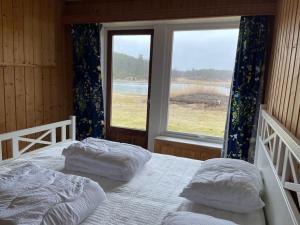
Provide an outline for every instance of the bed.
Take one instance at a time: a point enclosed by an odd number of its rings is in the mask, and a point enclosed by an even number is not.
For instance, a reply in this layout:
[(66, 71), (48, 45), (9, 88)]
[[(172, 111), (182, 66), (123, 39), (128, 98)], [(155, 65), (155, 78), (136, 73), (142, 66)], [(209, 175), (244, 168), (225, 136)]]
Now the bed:
[[(201, 161), (164, 155), (154, 154), (151, 160), (147, 163), (145, 168), (128, 183), (118, 182), (95, 176), (77, 173), (75, 174), (89, 177), (98, 182), (103, 188), (107, 195), (107, 201), (96, 209), (94, 213), (85, 220), (82, 224), (94, 225), (99, 224), (114, 225), (118, 224), (131, 225), (159, 225), (166, 213), (182, 210), (208, 214), (217, 217), (231, 220), (242, 225), (264, 225), (266, 217), (269, 225), (286, 225), (299, 224), (299, 214), (295, 199), (290, 192), (298, 189), (298, 179), (292, 182), (289, 178), (295, 171), (283, 168), (290, 168), (290, 164), (298, 164), (299, 143), (273, 118), (263, 110), (261, 110), (256, 159), (256, 164), (262, 172), (266, 188), (264, 199), (266, 203), (265, 212), (261, 211), (249, 214), (243, 214), (231, 213), (194, 204), (183, 198), (178, 197), (183, 188), (189, 182), (200, 165)], [(8, 160), (3, 160), (0, 164), (0, 170), (25, 161), (29, 161), (43, 167), (69, 173), (69, 171), (64, 171), (64, 159), (61, 153), (63, 148), (75, 142), (75, 118), (71, 116), (69, 120), (0, 135), (0, 141), (12, 140), (13, 158)], [(28, 141), (30, 145), (47, 143), (48, 147), (38, 149), (25, 154), (29, 147), (19, 148), (19, 141)], [(23, 137), (33, 133), (40, 133), (40, 137), (32, 139)], [(60, 130), (60, 139), (57, 138), (57, 130)], [(47, 141), (43, 140), (46, 136), (50, 137)], [(279, 160), (283, 157), (283, 163)], [(280, 165), (276, 164), (277, 160)], [(290, 158), (292, 163), (289, 163)]]

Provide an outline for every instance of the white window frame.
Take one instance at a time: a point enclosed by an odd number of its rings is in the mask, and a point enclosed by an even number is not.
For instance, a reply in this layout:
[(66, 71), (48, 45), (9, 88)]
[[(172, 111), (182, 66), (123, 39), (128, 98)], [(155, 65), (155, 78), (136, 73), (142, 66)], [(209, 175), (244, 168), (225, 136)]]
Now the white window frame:
[(103, 28), (101, 32), (101, 53), (103, 57), (101, 57), (101, 65), (103, 76), (103, 82), (104, 98), (106, 101), (106, 68), (107, 64), (106, 60), (107, 34), (107, 30), (138, 29), (154, 29), (154, 33), (152, 67), (150, 102), (149, 118), (148, 139), (148, 148), (153, 151), (154, 149), (154, 139), (158, 136), (166, 136), (211, 143), (222, 144), (223, 142), (223, 138), (204, 135), (199, 135), (187, 133), (169, 131), (167, 130), (170, 83), (172, 60), (173, 36), (174, 31), (202, 30), (217, 29), (232, 29), (239, 28), (240, 17), (226, 17), (222, 18), (196, 19), (191, 20), (163, 21), (113, 23), (103, 24)]
[(166, 64), (166, 71), (168, 71), (165, 77), (166, 81), (165, 82), (169, 84), (164, 90), (164, 98), (161, 99), (163, 107), (163, 114), (162, 112), (163, 117), (162, 121), (163, 125), (162, 125), (165, 129), (161, 131), (160, 135), (181, 138), (194, 140), (198, 140), (204, 142), (216, 143), (221, 144), (224, 138), (220, 137), (210, 136), (206, 135), (186, 133), (182, 132), (168, 131), (167, 128), (168, 124), (169, 108), (169, 103), (171, 79), (172, 56), (173, 46), (173, 36), (174, 32), (179, 31), (191, 31), (200, 30), (233, 29), (239, 29), (239, 18), (237, 21), (223, 22), (217, 22), (194, 24), (187, 24), (173, 25), (169, 26), (169, 32), (170, 37), (169, 40), (171, 40), (170, 44), (168, 45), (169, 49), (167, 51), (166, 55), (168, 58), (168, 64)]

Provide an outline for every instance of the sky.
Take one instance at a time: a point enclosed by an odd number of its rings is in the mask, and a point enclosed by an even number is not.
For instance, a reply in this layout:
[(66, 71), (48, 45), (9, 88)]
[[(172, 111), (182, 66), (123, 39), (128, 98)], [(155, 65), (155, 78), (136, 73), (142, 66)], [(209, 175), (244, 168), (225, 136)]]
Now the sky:
[[(223, 30), (205, 30), (183, 31), (175, 31), (173, 38), (172, 68), (178, 70), (207, 69), (233, 70), (234, 66), (236, 51), (238, 36), (238, 29), (225, 29)], [(136, 57), (142, 54), (144, 58), (148, 59), (149, 57), (150, 36), (142, 35), (128, 35), (126, 36), (115, 36), (113, 45), (115, 53), (116, 52), (122, 53)]]

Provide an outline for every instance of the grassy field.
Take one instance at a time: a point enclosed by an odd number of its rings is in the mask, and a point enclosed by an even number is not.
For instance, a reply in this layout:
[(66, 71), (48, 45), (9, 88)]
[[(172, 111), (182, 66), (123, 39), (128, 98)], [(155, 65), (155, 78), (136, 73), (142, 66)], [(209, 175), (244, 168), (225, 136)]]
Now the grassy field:
[[(168, 130), (173, 131), (189, 133), (202, 134), (213, 136), (224, 137), (224, 131), (226, 116), (226, 111), (222, 111), (218, 109), (201, 109), (196, 105), (188, 104), (190, 105), (185, 105), (171, 104), (169, 110), (169, 115)], [(197, 123), (194, 122), (197, 121)]]
[[(171, 131), (200, 134), (223, 137), (226, 117), (226, 107), (222, 106), (206, 106), (202, 104), (186, 104), (178, 102), (171, 102), (169, 110), (170, 114), (169, 115), (168, 130)], [(146, 124), (146, 96), (117, 94), (113, 93), (112, 116), (112, 125), (115, 126), (132, 128), (145, 129)]]

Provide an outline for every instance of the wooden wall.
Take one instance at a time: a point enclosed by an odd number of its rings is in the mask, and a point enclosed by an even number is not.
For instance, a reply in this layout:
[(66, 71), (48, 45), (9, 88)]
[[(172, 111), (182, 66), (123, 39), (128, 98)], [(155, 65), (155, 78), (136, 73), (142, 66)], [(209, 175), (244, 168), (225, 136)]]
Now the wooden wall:
[(265, 99), (267, 106), (269, 112), (273, 115), (291, 131), (296, 136), (300, 139), (300, 69), (299, 71), (300, 63), (300, 4), (300, 0), (279, 0), (278, 5), (278, 11), (275, 26), (276, 26), (271, 59), (267, 86), (266, 99)]
[(220, 146), (215, 145), (209, 146), (205, 143), (207, 145), (199, 145), (199, 143), (196, 143), (192, 141), (184, 141), (176, 140), (176, 138), (163, 137), (161, 138), (159, 137), (155, 139), (155, 141), (154, 152), (157, 153), (177, 156), (180, 157), (190, 158), (200, 160), (205, 160), (213, 158), (220, 158), (221, 156), (222, 145)]
[(276, 0), (150, 0), (82, 0), (80, 1), (72, 1), (66, 2), (64, 17), (65, 23), (79, 23), (102, 22), (130, 21), (153, 20), (173, 19), (194, 18), (229, 16), (252, 15), (274, 15), (276, 7)]
[[(59, 0), (0, 0), (0, 111), (0, 133), (26, 128), (67, 118), (72, 112), (72, 94), (71, 89), (72, 82), (70, 69), (71, 57), (68, 53), (67, 47), (70, 43), (67, 39), (62, 21), (63, 2)], [(10, 153), (8, 150), (4, 152), (4, 158), (9, 157)]]

